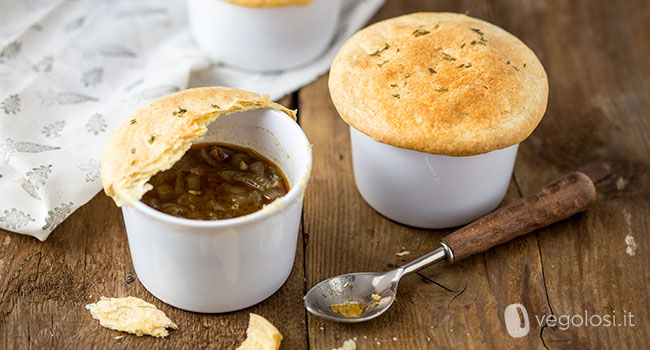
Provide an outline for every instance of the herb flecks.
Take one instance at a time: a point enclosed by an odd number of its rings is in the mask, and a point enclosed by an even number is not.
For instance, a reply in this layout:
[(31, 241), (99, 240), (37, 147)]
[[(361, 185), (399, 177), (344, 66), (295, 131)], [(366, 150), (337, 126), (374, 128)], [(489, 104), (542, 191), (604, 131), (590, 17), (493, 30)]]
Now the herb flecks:
[(131, 119), (129, 123), (131, 125), (135, 124), (137, 121), (136, 119)]
[(393, 94), (392, 96), (397, 99), (400, 99), (400, 95), (398, 94)]
[(448, 89), (444, 87), (438, 87), (440, 88), (436, 88), (435, 91), (439, 92), (443, 92), (448, 91)]
[(211, 104), (211, 107), (218, 109), (222, 109), (221, 108), (219, 105), (215, 104)]
[(392, 84), (389, 86), (394, 87), (398, 87), (398, 84)]
[(438, 29), (440, 25), (438, 24), (437, 23), (434, 27), (434, 29)]
[(451, 61), (455, 61), (456, 59), (456, 58), (444, 52), (442, 52), (443, 58), (444, 60)]
[(155, 134), (151, 134), (150, 137), (147, 142), (150, 144), (151, 144), (155, 141), (156, 137), (156, 135)]
[(473, 67), (472, 66), (471, 62), (467, 62), (465, 66), (467, 68)]
[(133, 154), (137, 153), (136, 152), (136, 148), (134, 147), (133, 147), (130, 149), (130, 153)]
[(173, 116), (182, 117), (185, 112), (186, 114), (187, 110), (182, 108), (179, 106), (177, 111), (174, 111), (172, 114)]
[(483, 88), (487, 90), (489, 88), (487, 86), (483, 85)]
[(467, 45), (465, 44), (467, 43), (463, 42), (460, 47), (461, 48), (463, 48)]
[(473, 31), (477, 33), (482, 36), (485, 34), (478, 28), (469, 28)]
[(412, 74), (409, 73), (405, 74), (405, 78), (408, 79), (411, 75)]
[(377, 64), (379, 68), (380, 66), (380, 69), (383, 65), (389, 62), (389, 60), (385, 60), (382, 62)]
[(389, 49), (389, 47), (390, 47), (388, 43), (385, 43), (385, 45), (382, 49), (378, 49), (374, 52), (368, 55), (371, 56), (380, 56), (381, 53)]
[(465, 64), (461, 64), (456, 67), (458, 69), (465, 67)]
[(421, 28), (417, 28), (412, 34), (413, 35), (416, 37), (422, 36), (430, 33), (430, 31)]
[(443, 48), (441, 47), (437, 47), (436, 46), (435, 51), (439, 51)]
[(429, 68), (429, 72), (431, 73), (435, 73), (433, 74), (437, 73), (435, 69), (431, 68)]

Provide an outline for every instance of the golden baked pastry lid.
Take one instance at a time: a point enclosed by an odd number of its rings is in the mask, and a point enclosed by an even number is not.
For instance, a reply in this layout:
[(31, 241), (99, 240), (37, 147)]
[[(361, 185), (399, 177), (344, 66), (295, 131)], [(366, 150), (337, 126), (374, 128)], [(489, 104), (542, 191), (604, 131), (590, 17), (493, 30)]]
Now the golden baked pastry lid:
[(507, 147), (520, 142), (530, 135), (541, 119), (546, 109), (548, 90), (547, 76), (539, 60), (527, 46), (513, 35), (490, 23), (461, 14), (449, 13), (415, 13), (376, 23), (358, 32), (345, 43), (335, 59), (330, 72), (329, 85), (332, 100), (342, 118), (352, 127), (380, 142), (400, 147), (429, 153), (459, 156), (479, 154)]
[(312, 0), (222, 0), (236, 5), (248, 7), (257, 8), (279, 7), (290, 6), (306, 6), (310, 4)]
[(269, 96), (226, 87), (204, 87), (185, 90), (154, 101), (137, 111), (120, 126), (109, 138), (103, 152), (101, 163), (101, 174), (104, 191), (120, 206), (138, 201), (152, 186), (146, 182), (157, 173), (168, 169), (181, 158), (190, 147), (193, 141), (199, 140), (206, 134), (209, 124), (220, 116), (240, 112), (264, 108), (280, 110), (296, 120), (295, 111), (290, 110), (279, 104), (270, 101)]

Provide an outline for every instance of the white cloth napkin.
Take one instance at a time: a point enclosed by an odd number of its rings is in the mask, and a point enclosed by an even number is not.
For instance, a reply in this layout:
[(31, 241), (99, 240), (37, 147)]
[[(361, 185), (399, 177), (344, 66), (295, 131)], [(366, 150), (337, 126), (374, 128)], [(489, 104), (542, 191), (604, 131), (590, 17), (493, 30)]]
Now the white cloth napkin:
[(335, 54), (346, 39), (363, 26), (383, 4), (383, 0), (345, 0), (339, 31), (330, 49), (317, 60), (298, 69), (270, 74), (255, 74), (210, 64), (193, 43), (188, 32), (184, 1), (174, 0), (23, 0), (0, 2), (0, 158), (0, 228), (33, 236), (43, 240), (76, 209), (91, 199), (101, 188), (99, 160), (106, 140), (112, 131), (135, 110), (149, 101), (188, 87), (192, 71), (192, 86), (219, 85), (235, 87), (268, 94), (275, 100), (301, 87), (327, 71)]

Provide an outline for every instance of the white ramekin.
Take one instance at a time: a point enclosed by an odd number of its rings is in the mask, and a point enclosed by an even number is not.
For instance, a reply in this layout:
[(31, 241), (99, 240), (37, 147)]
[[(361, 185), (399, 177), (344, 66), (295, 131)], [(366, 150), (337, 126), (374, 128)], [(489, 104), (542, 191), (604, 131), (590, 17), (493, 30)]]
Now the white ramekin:
[(124, 206), (123, 213), (132, 258), (136, 274), (143, 285), (155, 296), (167, 304), (189, 311), (208, 313), (228, 312), (248, 307), (268, 298), (282, 286), (288, 277), (294, 262), (304, 191), (311, 172), (311, 146), (301, 128), (290, 117), (279, 111), (264, 109), (222, 116), (212, 123), (206, 136), (201, 142), (222, 142), (252, 148), (277, 164), (283, 171), (291, 185), (290, 191), (284, 196), (259, 211), (242, 217), (216, 221), (200, 221), (174, 217), (152, 209), (142, 202), (136, 202), (132, 207)]
[(188, 17), (192, 34), (199, 48), (213, 60), (241, 69), (256, 71), (274, 71), (287, 69), (299, 66), (313, 60), (326, 50), (336, 33), (342, 0), (314, 0), (307, 6), (290, 6), (263, 8), (252, 8), (236, 5), (220, 0), (188, 0)]
[(425, 153), (401, 148), (378, 142), (350, 126), (351, 143), (354, 174), (358, 190), (367, 203), (381, 214), (395, 221), (412, 226), (426, 228), (446, 228), (466, 224), (488, 213), (497, 207), (504, 197), (509, 185), (519, 144), (479, 155), (458, 157)]

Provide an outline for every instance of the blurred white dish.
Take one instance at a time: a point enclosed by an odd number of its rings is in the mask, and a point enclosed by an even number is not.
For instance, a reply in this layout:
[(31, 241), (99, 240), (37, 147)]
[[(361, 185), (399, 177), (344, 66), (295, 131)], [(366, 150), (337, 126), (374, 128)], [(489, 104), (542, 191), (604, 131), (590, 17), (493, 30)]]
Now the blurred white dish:
[(340, 13), (341, 0), (313, 0), (308, 6), (289, 6), (262, 8), (252, 8), (233, 4), (218, 0), (188, 0), (188, 13), (191, 32), (198, 46), (213, 60), (237, 68), (254, 71), (275, 71), (289, 69), (312, 61), (325, 51), (331, 42), (336, 31)]

